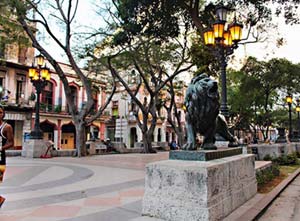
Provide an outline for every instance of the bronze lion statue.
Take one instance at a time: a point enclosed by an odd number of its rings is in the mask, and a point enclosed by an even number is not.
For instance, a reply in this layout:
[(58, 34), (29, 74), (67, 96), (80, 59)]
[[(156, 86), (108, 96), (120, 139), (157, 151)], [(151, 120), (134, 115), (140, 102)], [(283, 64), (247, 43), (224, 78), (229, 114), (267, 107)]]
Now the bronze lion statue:
[(208, 150), (217, 149), (215, 145), (215, 138), (216, 130), (218, 130), (219, 134), (227, 140), (234, 141), (233, 136), (229, 133), (227, 125), (223, 118), (219, 116), (219, 109), (220, 105), (219, 100), (218, 86), (216, 81), (210, 78), (207, 74), (203, 73), (193, 78), (187, 89), (185, 98), (186, 116), (187, 142), (183, 147), (183, 149), (190, 150), (197, 150), (196, 142), (196, 138), (197, 132), (204, 136), (204, 139), (201, 148)]

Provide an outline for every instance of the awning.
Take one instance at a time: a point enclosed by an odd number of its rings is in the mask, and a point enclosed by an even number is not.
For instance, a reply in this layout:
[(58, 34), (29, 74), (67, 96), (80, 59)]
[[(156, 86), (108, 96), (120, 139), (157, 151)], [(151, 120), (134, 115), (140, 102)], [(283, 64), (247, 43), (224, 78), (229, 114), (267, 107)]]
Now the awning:
[(21, 121), (26, 120), (25, 114), (26, 116), (26, 114), (15, 113), (11, 113), (5, 112), (5, 116), (4, 120), (19, 120)]

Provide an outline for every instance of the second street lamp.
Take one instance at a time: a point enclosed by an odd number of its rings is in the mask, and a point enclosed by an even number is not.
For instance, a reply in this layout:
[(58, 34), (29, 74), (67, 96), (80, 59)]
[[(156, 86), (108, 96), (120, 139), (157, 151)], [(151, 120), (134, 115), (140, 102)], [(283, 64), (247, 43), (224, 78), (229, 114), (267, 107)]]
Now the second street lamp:
[(230, 116), (229, 115), (227, 100), (226, 69), (228, 56), (232, 54), (234, 50), (238, 47), (238, 43), (241, 41), (243, 25), (236, 22), (236, 16), (231, 24), (227, 24), (227, 16), (228, 8), (222, 6), (216, 7), (216, 20), (213, 24), (211, 28), (204, 32), (204, 43), (208, 46), (213, 49), (219, 59), (221, 72), (221, 101), (220, 112), (226, 117)]
[(32, 139), (42, 139), (43, 137), (43, 133), (40, 128), (40, 119), (39, 115), (40, 105), (40, 95), (42, 91), (42, 90), (46, 85), (48, 80), (49, 82), (50, 80), (50, 74), (49, 69), (46, 67), (43, 55), (39, 55), (35, 57), (35, 60), (37, 65), (36, 66), (32, 65), (29, 69), (29, 79), (30, 77), (32, 83), (35, 87), (36, 89), (37, 99), (35, 109), (35, 122), (34, 129), (35, 130), (31, 131), (30, 135)]
[(288, 136), (290, 141), (292, 138), (292, 115), (291, 111), (292, 113), (291, 107), (293, 100), (292, 101), (292, 97), (289, 93), (286, 97), (286, 101), (288, 105), (289, 117), (289, 132)]
[(297, 125), (298, 133), (298, 137), (297, 137), (299, 141), (300, 137), (300, 101), (299, 97), (296, 101), (297, 102), (296, 109), (297, 117), (297, 121), (298, 127)]

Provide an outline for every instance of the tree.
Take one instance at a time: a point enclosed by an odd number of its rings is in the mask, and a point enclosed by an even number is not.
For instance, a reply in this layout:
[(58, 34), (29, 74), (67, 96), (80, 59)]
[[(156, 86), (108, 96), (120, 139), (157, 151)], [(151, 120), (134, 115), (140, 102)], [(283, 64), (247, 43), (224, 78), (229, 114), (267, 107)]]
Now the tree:
[[(186, 89), (185, 84), (182, 80), (176, 81), (170, 80), (167, 91), (168, 91), (170, 98), (168, 102), (164, 102), (163, 105), (164, 107), (167, 111), (167, 120), (177, 135), (178, 139), (178, 144), (181, 148), (184, 144), (185, 138), (184, 129), (184, 125), (181, 124), (182, 117), (181, 110), (184, 110), (183, 106), (183, 103), (181, 103), (177, 104), (176, 100), (176, 97), (179, 98), (183, 96), (183, 90), (185, 90)], [(178, 107), (178, 105), (182, 105), (181, 107)]]
[[(129, 31), (130, 27), (127, 26), (127, 20), (120, 16), (121, 10), (116, 3), (113, 10), (110, 5), (106, 9), (111, 16), (112, 20), (104, 19), (109, 27), (106, 31), (102, 30), (94, 33), (94, 37), (100, 33), (107, 32), (107, 37), (102, 41), (96, 41), (94, 46), (89, 47), (89, 53), (96, 63), (101, 62), (104, 64), (108, 61), (107, 69), (115, 76), (131, 97), (132, 102), (138, 107), (134, 113), (137, 119), (137, 123), (143, 134), (144, 152), (149, 153), (153, 152), (151, 144), (152, 139), (157, 120), (157, 110), (160, 100), (159, 96), (169, 82), (181, 73), (189, 70), (193, 65), (190, 61), (190, 53), (188, 49), (188, 42), (187, 23), (182, 22), (182, 34), (177, 38), (173, 38), (167, 37), (163, 39), (138, 32), (133, 33)], [(136, 78), (136, 86), (132, 87), (125, 77), (134, 71)], [(144, 90), (147, 96), (140, 97), (139, 91)], [(93, 65), (94, 61), (89, 64)]]
[(23, 35), (25, 34), (23, 29), (21, 25), (17, 23), (13, 18), (12, 20), (11, 13), (9, 7), (7, 7), (7, 3), (6, 0), (0, 2), (0, 58), (4, 57), (4, 52), (6, 48), (6, 45), (13, 44), (19, 44), (19, 46), (27, 46), (29, 43), (29, 39), (25, 36)]
[[(94, 107), (94, 102), (92, 94), (92, 90), (93, 86), (92, 82), (86, 74), (80, 68), (75, 58), (76, 58), (72, 46), (74, 33), (72, 29), (78, 7), (78, 0), (74, 1), (70, 0), (66, 1), (62, 0), (58, 0), (48, 1), (48, 4), (38, 1), (24, 0), (26, 1), (12, 0), (4, 1), (5, 5), (12, 15), (10, 18), (15, 19), (22, 27), (35, 48), (48, 60), (60, 78), (64, 87), (65, 92), (70, 113), (74, 122), (76, 130), (76, 148), (78, 156), (86, 155), (86, 148), (85, 143), (86, 139), (85, 134), (85, 129), (88, 124), (92, 122), (101, 115), (113, 96), (115, 89), (114, 83), (110, 95), (103, 105), (99, 107), (95, 114), (91, 114)], [(38, 24), (39, 29), (43, 29), (45, 32), (65, 54), (72, 68), (81, 82), (86, 92), (87, 101), (84, 107), (80, 109), (72, 98), (72, 94), (66, 74), (57, 61), (53, 57), (50, 52), (46, 50), (36, 36), (36, 31), (33, 24)], [(56, 35), (53, 26), (57, 26), (57, 21), (61, 26), (61, 34), (63, 34), (62, 38)], [(47, 18), (43, 7), (48, 7), (46, 12), (52, 11)], [(85, 39), (81, 39), (83, 44)]]
[(240, 71), (229, 71), (229, 99), (231, 106), (232, 114), (232, 118), (235, 118), (236, 125), (241, 125), (246, 129), (248, 124), (252, 130), (256, 134), (256, 128), (258, 125), (263, 133), (264, 139), (265, 141), (268, 137), (269, 127), (276, 122), (275, 120), (277, 117), (273, 114), (274, 110), (279, 108), (282, 104), (280, 96), (280, 92), (290, 90), (295, 90), (296, 86), (296, 80), (299, 73), (298, 65), (293, 64), (289, 61), (285, 59), (272, 59), (268, 61), (258, 61), (256, 58), (250, 57)]
[[(142, 132), (143, 136), (144, 152), (149, 153), (154, 152), (151, 145), (152, 138), (154, 129), (155, 129), (157, 121), (157, 112), (160, 101), (160, 93), (165, 90), (164, 88), (178, 75), (189, 70), (194, 65), (189, 63), (190, 57), (185, 44), (179, 45), (170, 42), (166, 44), (161, 44), (156, 41), (156, 39), (145, 39), (139, 38), (136, 42), (136, 44), (130, 44), (124, 53), (123, 53), (114, 59), (121, 60), (122, 62), (121, 66), (116, 65), (117, 61), (113, 64), (110, 60), (114, 58), (109, 58), (109, 68), (113, 74), (122, 84), (131, 97), (131, 98), (138, 108), (134, 113), (136, 117), (138, 125)], [(138, 80), (138, 85), (134, 88), (130, 87), (120, 72), (120, 70), (125, 70), (125, 67), (132, 67), (136, 72)], [(143, 89), (146, 93), (147, 97), (139, 97), (139, 90)], [(173, 66), (172, 71), (167, 71), (164, 65)], [(140, 119), (139, 113), (142, 113), (142, 119)], [(148, 125), (149, 121), (151, 122), (149, 127)], [(127, 61), (128, 66), (127, 66), (125, 61)]]
[[(112, 0), (119, 10), (119, 17), (123, 20), (127, 30), (132, 34), (141, 33), (162, 38), (179, 36), (180, 30), (180, 17), (184, 17), (186, 21), (189, 21), (192, 26), (196, 27), (200, 34), (202, 34), (204, 30), (212, 21), (214, 13), (212, 13), (215, 9), (214, 2), (216, 5), (222, 1), (201, 1), (197, 0), (193, 1), (183, 0), (157, 0), (153, 1), (133, 0)], [(244, 20), (246, 25), (257, 25), (260, 21), (259, 29), (263, 28), (272, 18), (272, 8), (275, 4), (275, 16), (284, 15), (287, 23), (293, 24), (299, 22), (298, 11), (299, 0), (270, 0), (264, 1), (242, 0), (227, 0), (222, 2), (230, 8), (237, 8), (243, 15), (235, 15)]]

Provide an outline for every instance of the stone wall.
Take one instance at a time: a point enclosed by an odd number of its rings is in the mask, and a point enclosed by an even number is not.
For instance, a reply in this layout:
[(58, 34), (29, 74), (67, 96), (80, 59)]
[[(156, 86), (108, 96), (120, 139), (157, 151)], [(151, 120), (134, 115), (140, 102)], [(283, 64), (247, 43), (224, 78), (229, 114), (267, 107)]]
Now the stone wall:
[(256, 154), (256, 159), (259, 160), (263, 160), (265, 156), (269, 155), (270, 156), (273, 158), (275, 158), (279, 157), (283, 155), (292, 154), (290, 153), (296, 152), (300, 153), (300, 143), (277, 143), (273, 144), (253, 144), (248, 146), (252, 149), (252, 152)]

